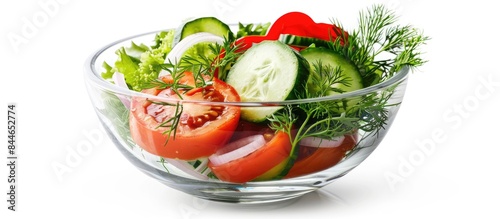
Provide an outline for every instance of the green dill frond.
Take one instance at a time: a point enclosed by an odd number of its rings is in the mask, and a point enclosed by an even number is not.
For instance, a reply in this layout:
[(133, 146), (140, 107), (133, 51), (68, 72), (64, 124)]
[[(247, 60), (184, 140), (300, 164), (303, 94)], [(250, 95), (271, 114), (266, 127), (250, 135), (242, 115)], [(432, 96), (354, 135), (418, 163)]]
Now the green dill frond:
[[(373, 84), (391, 77), (405, 66), (412, 68), (420, 66), (426, 62), (422, 57), (418, 49), (430, 39), (417, 29), (409, 25), (403, 26), (396, 24), (398, 18), (394, 12), (381, 5), (375, 5), (370, 9), (360, 12), (358, 20), (359, 24), (357, 28), (351, 31), (347, 37), (342, 37), (342, 40), (338, 40), (329, 43), (329, 48), (354, 62), (358, 68), (362, 77), (365, 86), (369, 86)], [(332, 24), (342, 27), (342, 24), (338, 20), (332, 19)]]

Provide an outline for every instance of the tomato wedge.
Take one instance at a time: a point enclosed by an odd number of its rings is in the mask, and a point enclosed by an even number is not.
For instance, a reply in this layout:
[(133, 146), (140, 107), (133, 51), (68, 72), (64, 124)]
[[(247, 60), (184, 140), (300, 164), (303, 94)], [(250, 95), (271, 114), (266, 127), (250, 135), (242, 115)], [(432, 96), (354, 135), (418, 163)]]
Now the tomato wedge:
[(217, 165), (210, 161), (207, 165), (219, 179), (223, 181), (237, 183), (244, 183), (255, 179), (281, 163), (289, 157), (291, 146), (290, 138), (286, 132), (278, 132), (269, 136), (268, 132), (264, 138), (266, 139), (265, 144), (253, 152), (245, 156), (228, 162), (223, 164)]
[(298, 158), (288, 173), (284, 178), (291, 178), (305, 175), (324, 170), (334, 166), (343, 159), (347, 151), (353, 149), (356, 144), (356, 137), (353, 135), (345, 135), (343, 142), (337, 147), (324, 148), (320, 147), (318, 148), (316, 147), (300, 146)]
[[(153, 99), (149, 99), (136, 97), (132, 99), (130, 121), (130, 129), (133, 140), (143, 149), (158, 156), (169, 158), (177, 158), (183, 160), (192, 160), (211, 155), (229, 141), (238, 123), (240, 115), (240, 107), (212, 104), (182, 103), (182, 108), (178, 107), (174, 101), (169, 104), (159, 104)], [(155, 88), (146, 90), (142, 92), (175, 100), (194, 100), (208, 102), (235, 102), (240, 101), (239, 95), (231, 86), (220, 80), (214, 78), (211, 85), (200, 88), (187, 89), (179, 88), (176, 92), (172, 88), (160, 89)], [(180, 84), (194, 86), (193, 73), (186, 72), (179, 82)], [(171, 118), (179, 118), (176, 128), (170, 132), (172, 123)], [(167, 83), (174, 83), (170, 75), (161, 79)]]

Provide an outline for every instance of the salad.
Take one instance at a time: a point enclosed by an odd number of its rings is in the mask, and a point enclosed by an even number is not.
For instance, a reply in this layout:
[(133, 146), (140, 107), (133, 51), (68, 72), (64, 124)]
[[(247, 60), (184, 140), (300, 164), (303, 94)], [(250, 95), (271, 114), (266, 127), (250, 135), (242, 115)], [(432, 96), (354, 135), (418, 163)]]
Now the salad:
[[(186, 21), (177, 28), (158, 32), (150, 45), (133, 43), (116, 51), (116, 60), (112, 63), (103, 62), (105, 70), (101, 77), (116, 85), (146, 94), (128, 99), (118, 96), (108, 96), (109, 111), (124, 119), (115, 122), (114, 126), (132, 147), (137, 147), (157, 157), (160, 163), (173, 165), (194, 176), (234, 183), (292, 178), (318, 172), (334, 166), (351, 153), (364, 138), (360, 133), (376, 133), (385, 128), (387, 117), (387, 107), (392, 104), (388, 101), (392, 93), (329, 101), (324, 98), (354, 91), (378, 84), (390, 78), (405, 67), (417, 67), (425, 63), (419, 50), (429, 38), (411, 26), (396, 25), (397, 18), (394, 13), (379, 4), (360, 13), (358, 28), (347, 31), (337, 19), (329, 23), (316, 22), (306, 14), (299, 12), (286, 13), (273, 22), (258, 24), (239, 24), (236, 29), (214, 17), (202, 17)], [(279, 104), (303, 99), (312, 99), (299, 104)], [(244, 107), (235, 103), (249, 103)]]

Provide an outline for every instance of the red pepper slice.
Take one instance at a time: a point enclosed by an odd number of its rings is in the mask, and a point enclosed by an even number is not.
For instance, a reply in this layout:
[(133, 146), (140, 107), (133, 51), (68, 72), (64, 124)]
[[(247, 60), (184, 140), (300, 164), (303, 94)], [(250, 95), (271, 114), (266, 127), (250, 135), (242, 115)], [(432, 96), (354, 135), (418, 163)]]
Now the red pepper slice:
[(276, 20), (274, 24), (271, 26), (267, 36), (273, 39), (278, 39), (280, 34), (290, 34), (305, 37), (312, 37), (328, 41), (333, 40), (337, 37), (343, 32), (347, 34), (346, 32), (342, 30), (338, 27), (332, 24), (322, 23), (317, 23), (313, 21), (313, 19), (306, 14), (299, 12), (291, 12), (286, 14), (285, 14)]
[(265, 40), (269, 40), (270, 39), (266, 36), (255, 35), (250, 36), (245, 36), (236, 40), (235, 45), (240, 47), (238, 49), (236, 52), (242, 52), (248, 49), (253, 46), (253, 44), (259, 43)]
[(262, 36), (258, 35), (254, 36), (246, 36), (241, 38), (236, 41), (236, 45), (240, 46), (240, 51), (244, 51), (251, 47), (254, 43), (259, 43), (265, 40), (278, 40), (281, 34), (289, 34), (304, 37), (310, 37), (328, 41), (335, 40), (338, 36), (345, 35), (340, 39), (342, 44), (344, 40), (349, 34), (333, 24), (321, 23), (317, 23), (310, 17), (308, 15), (301, 12), (290, 12), (283, 15), (276, 20), (270, 28), (266, 36)]
[(268, 32), (267, 36), (271, 39), (277, 40), (281, 34), (294, 34), (298, 35), (304, 32), (304, 28), (315, 24), (314, 20), (306, 14), (299, 12), (290, 12), (285, 14), (280, 17), (273, 23)]

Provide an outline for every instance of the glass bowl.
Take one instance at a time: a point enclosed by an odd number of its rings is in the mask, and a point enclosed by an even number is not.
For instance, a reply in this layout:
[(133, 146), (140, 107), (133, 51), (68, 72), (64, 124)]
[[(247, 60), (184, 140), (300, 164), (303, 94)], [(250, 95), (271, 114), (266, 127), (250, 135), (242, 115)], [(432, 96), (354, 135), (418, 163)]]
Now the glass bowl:
[[(113, 63), (116, 58), (115, 51), (121, 47), (130, 45), (132, 41), (137, 44), (142, 43), (150, 43), (158, 31), (125, 38), (107, 45), (92, 54), (85, 63), (84, 71), (87, 90), (98, 118), (110, 138), (122, 155), (141, 171), (147, 175), (170, 187), (203, 199), (236, 203), (259, 203), (280, 201), (295, 198), (316, 190), (343, 176), (357, 166), (371, 154), (380, 143), (389, 129), (398, 111), (404, 95), (409, 72), (409, 68), (404, 68), (383, 82), (363, 89), (331, 96), (309, 99), (290, 100), (278, 102), (225, 102), (183, 101), (166, 97), (158, 97), (117, 86), (102, 78), (100, 73), (104, 71), (103, 62)], [(352, 122), (354, 128), (342, 136), (332, 137), (332, 141), (342, 142), (334, 146), (326, 147), (321, 149), (330, 152), (319, 158), (315, 158), (315, 163), (304, 163), (305, 169), (291, 170), (285, 174), (281, 171), (291, 164), (277, 158), (294, 154), (295, 165), (313, 155), (319, 148), (297, 145), (294, 150), (283, 151), (275, 150), (276, 155), (270, 156), (265, 161), (249, 162), (240, 161), (225, 169), (219, 169), (217, 174), (207, 166), (208, 158), (202, 158), (195, 161), (190, 158), (180, 159), (164, 157), (169, 146), (165, 144), (163, 148), (144, 144), (152, 143), (153, 133), (132, 136), (130, 125), (137, 122), (130, 118), (134, 116), (129, 109), (135, 100), (150, 98), (156, 101), (186, 108), (190, 107), (226, 109), (252, 109), (293, 110), (303, 106), (313, 107), (318, 103), (322, 106), (337, 106), (350, 102), (351, 110), (358, 112), (345, 119), (346, 113), (342, 112), (332, 118), (333, 124), (345, 123), (343, 127)], [(262, 132), (242, 127), (241, 122), (228, 133), (216, 135), (215, 141), (202, 143), (193, 141), (184, 144), (196, 144), (201, 148), (219, 148), (239, 135), (247, 136), (251, 133), (273, 138), (273, 133), (262, 134)], [(303, 124), (304, 119), (298, 118), (290, 133), (294, 133), (311, 127), (314, 122)], [(240, 181), (231, 177), (233, 175), (238, 176), (256, 174), (260, 177), (251, 177)], [(340, 126), (322, 125), (313, 128), (330, 131)], [(267, 165), (275, 170), (265, 169), (266, 175), (259, 169)], [(323, 167), (311, 170), (312, 166), (319, 166)]]

